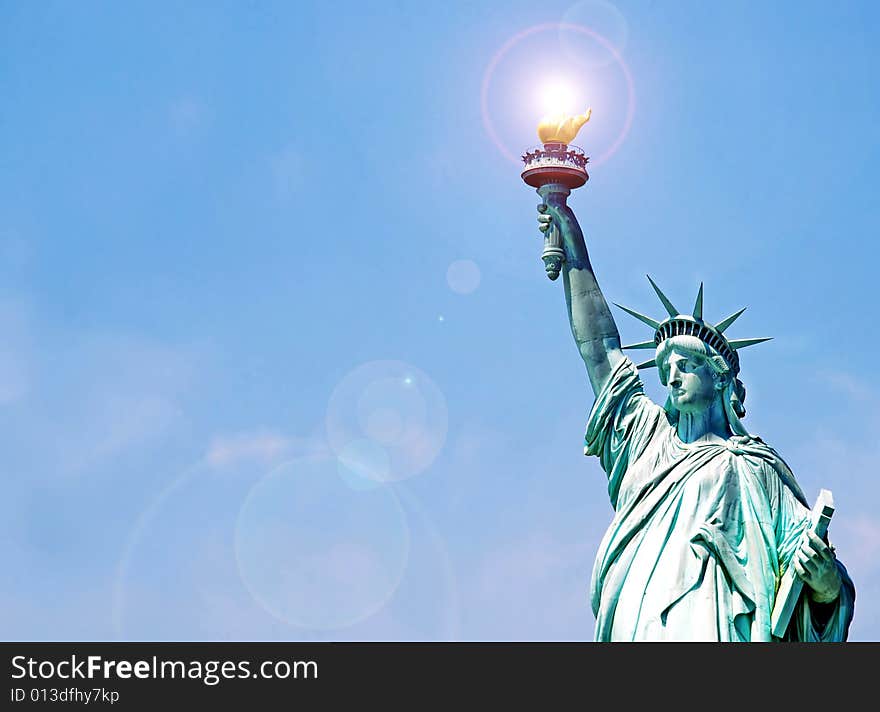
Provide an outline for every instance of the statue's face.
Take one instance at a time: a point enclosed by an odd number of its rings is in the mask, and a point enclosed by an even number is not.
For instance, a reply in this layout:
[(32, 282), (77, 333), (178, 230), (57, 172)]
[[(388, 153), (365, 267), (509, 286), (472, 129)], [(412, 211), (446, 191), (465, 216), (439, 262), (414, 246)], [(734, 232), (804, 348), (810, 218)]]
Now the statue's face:
[(710, 407), (717, 394), (716, 378), (712, 369), (705, 358), (673, 349), (668, 358), (666, 366), (668, 370), (667, 387), (669, 396), (672, 404), (679, 412), (688, 413), (698, 413)]

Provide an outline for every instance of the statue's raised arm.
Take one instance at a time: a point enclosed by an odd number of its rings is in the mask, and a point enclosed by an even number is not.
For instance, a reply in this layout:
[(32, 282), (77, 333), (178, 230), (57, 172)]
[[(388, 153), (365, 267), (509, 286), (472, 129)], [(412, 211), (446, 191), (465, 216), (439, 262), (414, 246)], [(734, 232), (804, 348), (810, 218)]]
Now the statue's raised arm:
[(615, 366), (624, 358), (619, 333), (607, 303), (599, 286), (591, 264), (583, 234), (576, 217), (566, 201), (569, 191), (562, 185), (550, 184), (538, 189), (545, 201), (538, 206), (539, 229), (544, 232), (555, 229), (560, 231), (565, 255), (563, 263), (563, 279), (566, 303), (571, 329), (581, 356), (585, 363), (593, 392), (598, 395)]

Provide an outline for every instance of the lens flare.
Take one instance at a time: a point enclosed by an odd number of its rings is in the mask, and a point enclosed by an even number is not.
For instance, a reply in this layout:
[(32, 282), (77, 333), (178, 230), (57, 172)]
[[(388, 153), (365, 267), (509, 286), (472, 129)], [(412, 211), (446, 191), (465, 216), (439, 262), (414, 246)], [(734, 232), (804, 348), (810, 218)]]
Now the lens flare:
[[(625, 111), (621, 105), (615, 108), (623, 116), (621, 125), (615, 136), (612, 126), (607, 126), (608, 134), (603, 143), (609, 146), (597, 155), (591, 155), (590, 165), (595, 166), (602, 164), (617, 152), (628, 134), (632, 124), (636, 103), (634, 83), (629, 69), (617, 47), (593, 29), (583, 25), (563, 22), (539, 24), (525, 29), (508, 39), (492, 57), (484, 72), (481, 88), (481, 114), (484, 128), (490, 139), (502, 155), (513, 164), (521, 165), (519, 155), (522, 149), (527, 147), (528, 136), (522, 135), (523, 143), (511, 148), (501, 138), (489, 107), (489, 99), (494, 77), (499, 67), (515, 48), (524, 41), (542, 33), (553, 33), (552, 39), (547, 39), (546, 46), (558, 49), (560, 33), (578, 36), (599, 44), (606, 53), (613, 58), (613, 62), (625, 84)], [(573, 100), (582, 104), (573, 106), (571, 111), (580, 112), (591, 105), (594, 111), (592, 123), (596, 124), (594, 131), (600, 130), (602, 122), (607, 120), (610, 112), (601, 110), (603, 105), (607, 107), (612, 99), (612, 92), (592, 76), (589, 82), (590, 96), (574, 96)], [(536, 50), (530, 60), (531, 64), (522, 68), (522, 75), (517, 82), (517, 87), (536, 84), (538, 104), (543, 102), (545, 86), (553, 87), (557, 80), (536, 76), (532, 78), (526, 76), (530, 70), (534, 74), (542, 69), (537, 63), (549, 61), (545, 53)], [(572, 47), (562, 47), (560, 52), (565, 52), (556, 60), (570, 71), (573, 65), (583, 65), (570, 58)], [(569, 77), (566, 83), (581, 90), (582, 80)], [(558, 100), (565, 101), (565, 94), (560, 95), (553, 89), (548, 91)], [(585, 148), (589, 148), (590, 142), (585, 138), (581, 143)], [(516, 111), (528, 111), (527, 107), (519, 107)], [(533, 127), (541, 116), (535, 115)], [(508, 87), (508, 92), (517, 90)]]
[[(626, 19), (617, 7), (605, 0), (581, 0), (569, 8), (562, 17), (561, 23), (589, 27), (601, 35), (620, 53), (626, 48), (629, 35), (629, 27)], [(563, 52), (574, 61), (588, 70), (604, 67), (615, 63), (615, 58), (604, 45), (597, 43), (587, 46), (581, 46), (575, 40), (575, 36), (560, 31), (559, 40)]]
[(338, 454), (338, 459), (337, 463), (339, 476), (351, 487), (358, 490), (373, 489), (380, 486), (389, 479), (390, 469), (390, 458), (384, 447), (379, 443), (366, 438), (352, 440), (344, 446)]
[(352, 488), (338, 476), (337, 458), (319, 456), (296, 459), (275, 469), (254, 485), (241, 507), (235, 529), (235, 553), (241, 579), (255, 600), (267, 611), (282, 621), (308, 629), (337, 630), (351, 626), (382, 609), (397, 589), (406, 567), (410, 546), (409, 528), (402, 506), (390, 486), (366, 490)]
[[(381, 471), (381, 482), (402, 480), (423, 471), (433, 463), (445, 443), (448, 425), (448, 416), (445, 398), (433, 380), (419, 369), (405, 362), (388, 360), (369, 362), (358, 367), (344, 377), (331, 394), (326, 419), (328, 440), (333, 451), (348, 463), (355, 448), (359, 462), (368, 461), (367, 465), (358, 465), (357, 476), (376, 478)], [(370, 448), (364, 441), (371, 441), (379, 446)]]
[(481, 279), (481, 273), (476, 263), (471, 260), (456, 260), (450, 264), (447, 270), (447, 282), (451, 290), (456, 293), (464, 295), (474, 292), (479, 286)]
[(542, 116), (554, 116), (575, 113), (578, 108), (576, 104), (576, 94), (569, 82), (559, 79), (549, 81), (538, 89), (539, 101), (539, 110)]

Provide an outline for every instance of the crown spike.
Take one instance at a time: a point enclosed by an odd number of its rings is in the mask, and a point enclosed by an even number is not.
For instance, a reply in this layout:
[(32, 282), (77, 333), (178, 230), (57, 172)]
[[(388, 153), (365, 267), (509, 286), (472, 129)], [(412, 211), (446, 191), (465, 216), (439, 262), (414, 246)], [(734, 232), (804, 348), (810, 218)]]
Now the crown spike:
[(625, 350), (632, 349), (656, 349), (656, 344), (654, 340), (649, 340), (651, 341), (646, 341), (637, 343), (630, 345), (620, 347)]
[(732, 340), (728, 342), (730, 346), (734, 351), (754, 345), (771, 340), (773, 337), (764, 337), (762, 338), (755, 338)]
[(619, 308), (656, 330), (660, 327), (660, 322), (637, 312), (627, 307), (614, 303)]
[(694, 319), (703, 320), (703, 283), (701, 282), (695, 304), (693, 312)]
[(675, 317), (680, 313), (677, 309), (659, 288), (651, 278), (650, 275), (646, 275), (649, 281), (660, 300), (662, 302), (670, 317)]
[(720, 333), (722, 333), (745, 311), (747, 307), (745, 307), (740, 310), (724, 319), (715, 326), (715, 329)]
[(645, 369), (657, 367), (655, 359), (651, 359), (635, 366), (638, 370)]

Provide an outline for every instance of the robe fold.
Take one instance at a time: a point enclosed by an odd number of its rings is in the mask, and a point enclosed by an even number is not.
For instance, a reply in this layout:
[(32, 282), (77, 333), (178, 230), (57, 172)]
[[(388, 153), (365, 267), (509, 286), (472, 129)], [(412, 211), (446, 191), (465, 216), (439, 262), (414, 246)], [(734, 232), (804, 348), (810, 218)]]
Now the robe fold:
[[(599, 548), (592, 576), (591, 596), (596, 622), (596, 641), (771, 641), (770, 618), (779, 579), (788, 567), (810, 518), (810, 508), (787, 465), (773, 449), (754, 436), (731, 437), (725, 442), (698, 441), (688, 444), (681, 441), (666, 412), (645, 395), (637, 370), (628, 358), (617, 365), (595, 402), (586, 429), (584, 454), (598, 456), (608, 479), (608, 491), (615, 514)], [(854, 587), (841, 562), (837, 562), (843, 583), (837, 601), (823, 605), (811, 601), (806, 584), (784, 639), (795, 641), (845, 641), (854, 608)]]

